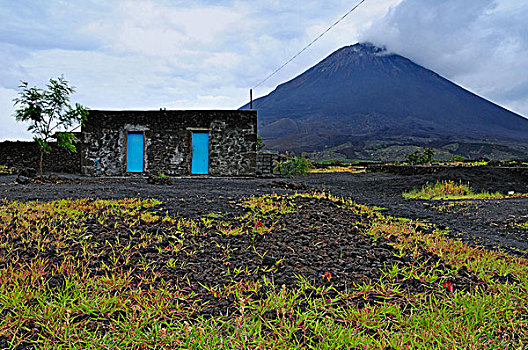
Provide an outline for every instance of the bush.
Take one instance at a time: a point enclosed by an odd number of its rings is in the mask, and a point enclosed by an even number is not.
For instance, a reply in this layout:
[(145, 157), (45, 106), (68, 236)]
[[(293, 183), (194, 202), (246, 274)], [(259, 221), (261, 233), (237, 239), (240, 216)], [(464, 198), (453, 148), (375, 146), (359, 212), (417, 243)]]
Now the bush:
[(286, 159), (279, 162), (275, 162), (275, 166), (274, 171), (279, 172), (283, 176), (294, 178), (298, 175), (306, 174), (313, 166), (309, 160), (305, 158), (304, 154), (301, 156), (296, 156), (282, 155)]
[(406, 155), (407, 161), (411, 164), (424, 164), (431, 163), (435, 152), (432, 148), (428, 147), (424, 147), (423, 146), (422, 151), (416, 151), (412, 153)]
[(463, 162), (465, 159), (466, 158), (462, 155), (453, 155), (452, 160), (452, 162)]
[(504, 197), (498, 192), (493, 193), (485, 192), (475, 193), (469, 185), (470, 184), (463, 184), (460, 180), (458, 183), (451, 180), (445, 180), (443, 181), (438, 181), (434, 184), (427, 183), (419, 190), (415, 189), (409, 192), (403, 193), (403, 197), (407, 199), (423, 199), (427, 200), (442, 199), (460, 199), (465, 198), (469, 199), (490, 198), (500, 198)]
[(261, 136), (257, 136), (257, 151), (261, 151), (265, 146), (265, 142), (264, 144), (262, 137)]

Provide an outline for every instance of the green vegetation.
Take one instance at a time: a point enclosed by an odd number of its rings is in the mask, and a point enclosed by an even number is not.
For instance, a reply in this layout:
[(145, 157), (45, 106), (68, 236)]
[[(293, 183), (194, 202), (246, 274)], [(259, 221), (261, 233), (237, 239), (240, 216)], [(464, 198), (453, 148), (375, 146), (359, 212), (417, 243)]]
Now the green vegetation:
[(458, 213), (465, 215), (473, 211), (478, 210), (480, 202), (479, 200), (459, 200), (455, 201), (443, 201), (439, 203), (441, 204), (431, 206), (431, 209), (441, 212), (445, 212)]
[[(346, 348), (379, 349), (524, 349), (528, 344), (528, 260), (495, 251), (489, 251), (454, 241), (430, 224), (388, 217), (368, 207), (323, 193), (267, 196), (246, 199), (240, 204), (249, 211), (232, 221), (224, 221), (221, 216), (211, 215), (196, 219), (175, 218), (160, 210), (160, 201), (133, 199), (108, 201), (83, 199), (46, 202), (0, 202), (0, 339), (10, 348), (29, 346), (41, 349), (147, 349), (327, 349)], [(218, 316), (204, 315), (210, 301), (190, 286), (182, 274), (181, 283), (171, 284), (159, 277), (156, 265), (161, 261), (172, 267), (180, 266), (175, 253), (200, 254), (200, 243), (217, 235), (259, 235), (275, 230), (274, 224), (280, 216), (297, 211), (292, 201), (298, 195), (332, 203), (368, 220), (369, 224), (359, 223), (361, 233), (396, 248), (397, 256), (414, 263), (380, 267), (385, 273), (380, 280), (351, 285), (344, 290), (336, 290), (331, 286), (332, 275), (325, 273), (321, 278), (329, 282), (326, 287), (312, 285), (300, 275), (297, 288), (289, 289), (268, 280), (254, 280), (251, 276), (222, 286), (206, 286), (212, 298), (235, 305), (236, 312)], [(160, 261), (143, 260), (135, 265), (130, 263), (131, 256), (146, 251), (156, 251)], [(472, 289), (458, 288), (453, 277), (463, 275), (479, 281)], [(403, 287), (402, 280), (426, 286), (411, 293)], [(121, 232), (134, 239), (125, 245)], [(228, 255), (231, 247), (220, 247)]]
[(345, 160), (337, 159), (326, 159), (328, 160), (324, 160), (316, 162), (316, 165), (327, 166), (337, 166), (344, 167), (352, 165), (357, 164), (357, 162), (343, 161)]
[(75, 92), (74, 88), (69, 86), (68, 82), (61, 76), (57, 79), (51, 78), (45, 90), (35, 87), (29, 87), (27, 82), (22, 81), (19, 87), (23, 90), (19, 92), (19, 97), (13, 100), (16, 108), (15, 115), (16, 120), (30, 123), (28, 130), (33, 133), (34, 139), (40, 147), (40, 161), (39, 166), (41, 178), (43, 171), (43, 157), (44, 153), (49, 153), (51, 140), (55, 139), (58, 146), (63, 148), (70, 152), (76, 152), (74, 144), (75, 140), (73, 133), (60, 131), (70, 128), (76, 123), (83, 124), (88, 113), (85, 107), (77, 103), (73, 108), (70, 104), (70, 95)]
[(14, 174), (16, 170), (15, 169), (4, 165), (0, 165), (0, 174), (3, 175), (10, 175)]
[(407, 161), (411, 164), (429, 164), (432, 162), (435, 152), (432, 148), (428, 147), (424, 147), (423, 146), (422, 151), (416, 151), (412, 153), (406, 155), (406, 157)]
[(486, 166), (490, 163), (489, 162), (484, 160), (460, 160), (461, 158), (455, 156), (450, 160), (452, 161), (436, 161), (433, 163), (443, 166), (451, 166), (470, 167)]
[(475, 193), (469, 186), (469, 184), (463, 184), (460, 182), (457, 183), (453, 181), (450, 180), (446, 181), (438, 181), (434, 184), (427, 183), (420, 189), (415, 189), (409, 192), (403, 193), (403, 197), (407, 199), (425, 199), (429, 200), (448, 199), (472, 199), (495, 198), (504, 198), (505, 196), (498, 192), (494, 193), (483, 192), (479, 193)]
[(362, 173), (366, 172), (366, 166), (359, 166), (359, 163), (357, 162), (346, 161), (338, 159), (328, 159), (323, 161), (311, 162), (315, 165), (309, 171), (309, 173), (336, 173), (340, 172), (355, 173)]
[(313, 168), (308, 171), (310, 173), (337, 173), (341, 172), (354, 173), (365, 173), (366, 171), (366, 167), (358, 167), (349, 165), (347, 166), (330, 166), (322, 168)]
[(513, 166), (528, 166), (528, 162), (524, 162), (519, 160), (515, 160), (508, 162), (508, 165)]
[(460, 155), (456, 154), (458, 155), (453, 155), (452, 159), (450, 160), (453, 162), (463, 162), (465, 159), (466, 158), (462, 155)]
[(265, 142), (264, 144), (262, 137), (260, 135), (258, 136), (257, 137), (257, 151), (258, 151), (262, 150), (265, 146)]
[(518, 227), (525, 229), (527, 229), (528, 231), (528, 220), (527, 222), (520, 223), (519, 222)]
[(313, 166), (309, 160), (305, 158), (304, 155), (298, 156), (283, 155), (284, 160), (275, 163), (274, 171), (279, 173), (283, 176), (294, 178), (298, 175), (306, 174)]

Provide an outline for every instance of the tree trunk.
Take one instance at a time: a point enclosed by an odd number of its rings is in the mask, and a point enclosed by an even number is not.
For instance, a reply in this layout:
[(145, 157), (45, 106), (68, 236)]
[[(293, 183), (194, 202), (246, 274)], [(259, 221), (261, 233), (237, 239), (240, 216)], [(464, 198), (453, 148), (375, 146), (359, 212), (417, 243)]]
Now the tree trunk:
[(42, 180), (43, 172), (43, 155), (44, 151), (42, 147), (40, 149), (40, 165), (39, 163), (40, 169), (40, 177)]

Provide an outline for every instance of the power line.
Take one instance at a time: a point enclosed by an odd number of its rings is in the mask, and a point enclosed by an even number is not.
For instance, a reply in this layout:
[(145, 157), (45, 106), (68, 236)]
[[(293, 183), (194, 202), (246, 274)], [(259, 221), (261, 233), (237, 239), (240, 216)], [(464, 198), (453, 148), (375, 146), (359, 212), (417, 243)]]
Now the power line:
[(297, 57), (305, 51), (317, 41), (334, 27), (338, 24), (362, 4), (367, 0), (362, 0), (333, 24), (307, 45), (300, 51), (282, 65), (263, 80), (253, 87), (253, 89), (258, 87), (268, 80)]

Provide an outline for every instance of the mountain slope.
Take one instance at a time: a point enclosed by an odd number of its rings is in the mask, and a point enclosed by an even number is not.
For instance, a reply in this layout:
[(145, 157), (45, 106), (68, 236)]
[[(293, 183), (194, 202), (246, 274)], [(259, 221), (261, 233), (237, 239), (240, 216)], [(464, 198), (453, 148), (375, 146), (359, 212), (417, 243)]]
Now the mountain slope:
[(316, 65), (292, 80), (280, 85), (268, 95), (254, 101), (254, 107), (259, 113), (259, 132), (269, 149), (304, 151), (317, 151), (346, 144), (360, 147), (364, 142), (389, 140), (400, 143), (457, 142), (480, 141), (504, 143), (522, 143), (528, 139), (528, 120), (480, 97), (464, 89), (433, 72), (418, 65), (406, 58), (369, 44), (356, 44), (338, 50)]

